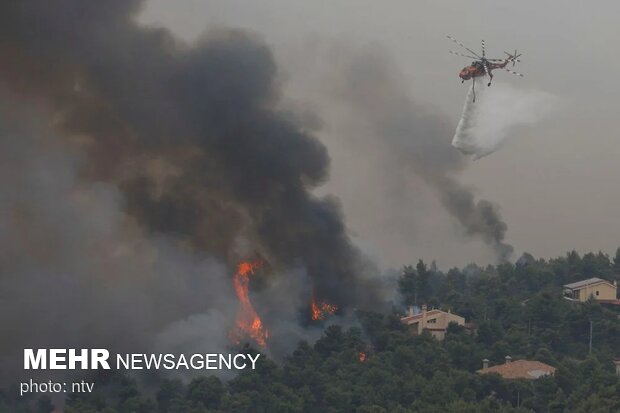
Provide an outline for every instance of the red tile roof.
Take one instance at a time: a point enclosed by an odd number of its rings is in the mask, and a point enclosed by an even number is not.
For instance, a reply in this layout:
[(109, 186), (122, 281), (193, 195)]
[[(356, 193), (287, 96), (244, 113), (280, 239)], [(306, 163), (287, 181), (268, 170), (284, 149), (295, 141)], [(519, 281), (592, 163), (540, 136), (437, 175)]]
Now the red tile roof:
[(496, 373), (506, 379), (536, 379), (542, 376), (549, 375), (553, 375), (556, 369), (554, 367), (538, 361), (526, 360), (518, 360), (498, 365), (476, 371), (478, 373), (483, 374)]

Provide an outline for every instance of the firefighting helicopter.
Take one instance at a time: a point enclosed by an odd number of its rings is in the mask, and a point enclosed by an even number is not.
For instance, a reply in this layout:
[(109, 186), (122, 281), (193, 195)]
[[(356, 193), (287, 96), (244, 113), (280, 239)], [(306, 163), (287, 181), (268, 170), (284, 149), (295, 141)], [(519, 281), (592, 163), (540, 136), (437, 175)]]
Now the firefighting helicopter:
[[(446, 36), (455, 43), (473, 55), (468, 55), (452, 51), (449, 52), (456, 55), (465, 57), (475, 59), (470, 66), (466, 66), (459, 72), (459, 76), (462, 80), (462, 84), (466, 80), (472, 79), (474, 86), (476, 77), (489, 76), (489, 81), (487, 86), (491, 86), (491, 84), (493, 77), (492, 71), (496, 69), (503, 69), (517, 76), (523, 77), (523, 74), (513, 71), (506, 67), (511, 61), (513, 68), (516, 62), (520, 62), (519, 58), (522, 54), (518, 54), (516, 49), (513, 53), (504, 52), (508, 57), (501, 59), (490, 59), (486, 57), (485, 41), (483, 39), (481, 43), (482, 57), (451, 36)], [(475, 101), (475, 92), (474, 90), (473, 100)]]

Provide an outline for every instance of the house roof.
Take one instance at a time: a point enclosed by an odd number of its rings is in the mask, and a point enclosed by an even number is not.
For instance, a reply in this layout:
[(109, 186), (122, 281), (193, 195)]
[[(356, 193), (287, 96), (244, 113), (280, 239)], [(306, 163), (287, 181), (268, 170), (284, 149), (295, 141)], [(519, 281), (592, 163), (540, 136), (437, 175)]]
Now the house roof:
[(613, 286), (609, 281), (595, 277), (592, 278), (564, 285), (565, 288), (574, 289), (578, 289), (591, 285), (601, 283), (605, 283), (611, 285), (609, 286)]
[(518, 360), (498, 365), (476, 371), (478, 373), (483, 374), (496, 373), (506, 379), (537, 379), (543, 376), (555, 374), (555, 368), (542, 362), (529, 360)]
[[(426, 311), (426, 317), (431, 319), (435, 316), (442, 315), (446, 315), (455, 318), (462, 319), (465, 323), (465, 318), (454, 313), (448, 312), (443, 311), (438, 309), (435, 309)], [(410, 324), (417, 322), (422, 320), (424, 313), (424, 311), (417, 314), (405, 316), (401, 318), (401, 321)]]
[[(424, 312), (423, 312), (418, 313), (413, 315), (407, 316), (401, 318), (402, 321), (414, 321), (418, 319), (422, 319)], [(436, 309), (432, 309), (434, 310), (430, 310), (426, 311), (426, 316), (432, 316), (443, 312), (443, 311)]]

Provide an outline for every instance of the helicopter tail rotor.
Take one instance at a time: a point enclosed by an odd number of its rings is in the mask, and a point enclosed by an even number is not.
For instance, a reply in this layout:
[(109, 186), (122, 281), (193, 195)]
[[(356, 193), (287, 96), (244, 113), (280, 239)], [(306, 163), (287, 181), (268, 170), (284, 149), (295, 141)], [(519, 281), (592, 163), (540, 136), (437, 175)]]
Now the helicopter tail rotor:
[(508, 56), (507, 60), (512, 62), (513, 67), (515, 66), (516, 62), (522, 62), (518, 59), (521, 55), (522, 57), (522, 54), (518, 54), (517, 50), (515, 48), (514, 54), (509, 53), (507, 52), (503, 52)]

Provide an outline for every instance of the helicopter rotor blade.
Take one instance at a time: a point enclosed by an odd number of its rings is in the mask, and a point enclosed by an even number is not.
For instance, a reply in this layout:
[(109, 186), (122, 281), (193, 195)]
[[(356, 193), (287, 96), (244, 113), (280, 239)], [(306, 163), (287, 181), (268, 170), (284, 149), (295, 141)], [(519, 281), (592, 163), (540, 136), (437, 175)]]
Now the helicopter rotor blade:
[(449, 51), (449, 53), (456, 55), (473, 59), (477, 59), (477, 57), (472, 56), (452, 51)]
[(486, 75), (490, 77), (490, 75), (487, 64), (485, 62), (483, 66), (486, 74)]
[(482, 56), (483, 58), (486, 56), (485, 52), (486, 54), (485, 47), (485, 42), (483, 38), (481, 42), (482, 52)]
[(506, 71), (511, 73), (512, 74), (522, 77), (524, 77), (524, 75), (520, 73), (516, 72), (506, 68), (503, 69), (506, 70)]
[(514, 62), (520, 62), (519, 57), (523, 55), (521, 54), (517, 54), (517, 51), (515, 50), (514, 54), (509, 53), (507, 52), (503, 52), (508, 56), (507, 59)]
[[(507, 59), (487, 59), (487, 61), (494, 62), (505, 62)], [(516, 59), (514, 60), (508, 59), (508, 61), (511, 62), (521, 62), (521, 60), (520, 59)]]
[(447, 35), (447, 37), (458, 45), (471, 53), (478, 58), (482, 58), (477, 53), (463, 45), (463, 44), (451, 36), (449, 35)]

